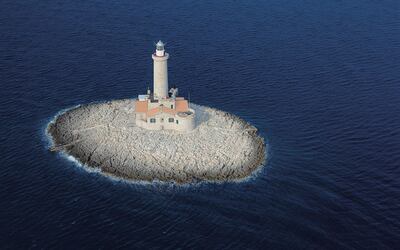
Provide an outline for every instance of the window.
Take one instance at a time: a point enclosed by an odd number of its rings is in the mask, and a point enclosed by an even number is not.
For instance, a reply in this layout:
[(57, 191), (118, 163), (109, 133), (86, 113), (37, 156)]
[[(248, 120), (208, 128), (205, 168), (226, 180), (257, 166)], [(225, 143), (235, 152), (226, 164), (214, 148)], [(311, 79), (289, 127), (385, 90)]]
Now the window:
[(176, 124), (179, 124), (178, 120), (176, 120)]
[(168, 118), (168, 120), (171, 124), (172, 123), (174, 122), (174, 118)]
[(171, 109), (173, 109), (173, 105), (171, 105)]
[(155, 118), (151, 118), (150, 121), (150, 123), (156, 123), (156, 119)]

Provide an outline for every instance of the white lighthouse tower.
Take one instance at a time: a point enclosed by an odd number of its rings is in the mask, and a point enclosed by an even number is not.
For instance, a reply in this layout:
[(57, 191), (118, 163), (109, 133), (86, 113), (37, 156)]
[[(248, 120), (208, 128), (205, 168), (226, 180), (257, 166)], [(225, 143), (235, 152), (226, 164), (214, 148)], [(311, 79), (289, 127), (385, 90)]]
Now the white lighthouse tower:
[(149, 89), (146, 95), (139, 95), (135, 102), (135, 122), (138, 127), (151, 130), (173, 130), (181, 132), (189, 132), (196, 128), (195, 119), (195, 110), (190, 108), (188, 100), (178, 96), (178, 90), (175, 86), (168, 91), (168, 72), (167, 61), (169, 57), (168, 53), (165, 52), (164, 45), (160, 40), (156, 45), (156, 52), (152, 54), (154, 69), (154, 83), (153, 94)]
[(154, 76), (153, 83), (153, 91), (155, 97), (158, 98), (164, 98), (168, 97), (168, 70), (167, 61), (169, 57), (169, 54), (165, 52), (164, 45), (164, 44), (160, 39), (156, 45), (156, 52), (152, 55), (154, 67), (153, 78)]

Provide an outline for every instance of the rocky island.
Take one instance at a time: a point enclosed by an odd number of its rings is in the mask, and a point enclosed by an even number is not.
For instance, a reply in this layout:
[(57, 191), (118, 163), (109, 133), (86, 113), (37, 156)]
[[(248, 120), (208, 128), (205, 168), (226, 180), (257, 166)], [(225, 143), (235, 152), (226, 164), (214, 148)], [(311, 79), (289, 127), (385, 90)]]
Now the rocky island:
[(133, 99), (115, 100), (107, 102), (83, 105), (70, 109), (59, 115), (48, 125), (47, 130), (52, 139), (53, 144), (52, 151), (62, 151), (74, 157), (86, 166), (100, 169), (103, 173), (127, 179), (151, 181), (156, 180), (183, 183), (200, 181), (229, 180), (240, 179), (250, 175), (253, 171), (264, 164), (266, 155), (266, 148), (263, 138), (258, 135), (255, 127), (236, 116), (216, 109), (190, 103), (182, 97), (178, 97), (178, 90), (175, 86), (168, 91), (167, 60), (169, 56), (164, 50), (164, 45), (160, 40), (157, 44), (156, 52), (152, 55), (154, 62), (154, 87), (152, 93), (149, 89), (146, 94)]

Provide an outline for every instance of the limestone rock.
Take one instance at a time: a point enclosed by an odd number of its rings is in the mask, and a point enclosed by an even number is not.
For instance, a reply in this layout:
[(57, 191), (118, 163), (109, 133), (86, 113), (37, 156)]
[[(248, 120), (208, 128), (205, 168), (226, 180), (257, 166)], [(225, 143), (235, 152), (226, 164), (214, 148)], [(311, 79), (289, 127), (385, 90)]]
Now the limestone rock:
[(53, 140), (54, 148), (64, 151), (90, 167), (100, 168), (102, 172), (123, 178), (139, 180), (148, 180), (175, 181), (180, 183), (204, 180), (228, 180), (244, 178), (265, 162), (265, 142), (257, 133), (257, 129), (234, 115), (208, 107), (192, 104), (190, 105), (196, 112), (196, 127), (193, 131), (186, 133), (165, 130), (161, 131), (151, 131), (135, 126), (135, 107), (134, 100), (128, 99), (107, 102), (82, 105), (67, 111), (56, 117), (54, 121), (50, 123), (47, 129)]

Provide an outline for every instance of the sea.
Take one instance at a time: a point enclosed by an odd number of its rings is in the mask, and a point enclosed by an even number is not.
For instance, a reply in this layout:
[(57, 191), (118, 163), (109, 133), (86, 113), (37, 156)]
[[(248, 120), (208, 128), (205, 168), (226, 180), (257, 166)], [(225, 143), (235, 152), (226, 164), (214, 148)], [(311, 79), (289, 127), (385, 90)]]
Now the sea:
[[(129, 0), (1, 0), (0, 8), (0, 249), (400, 249), (400, 2), (396, 0), (360, 0), (354, 1), (332, 0), (171, 0), (151, 1)], [(77, 105), (126, 98), (134, 98), (152, 86), (152, 53), (158, 40), (164, 41), (169, 55), (169, 84), (178, 86), (181, 96), (190, 97), (191, 102), (224, 110), (240, 117), (254, 125), (267, 144), (267, 162), (247, 179), (230, 182), (205, 182), (183, 185), (173, 183), (125, 181), (105, 176), (80, 164), (66, 154), (49, 152), (50, 141), (45, 129), (58, 113)]]

